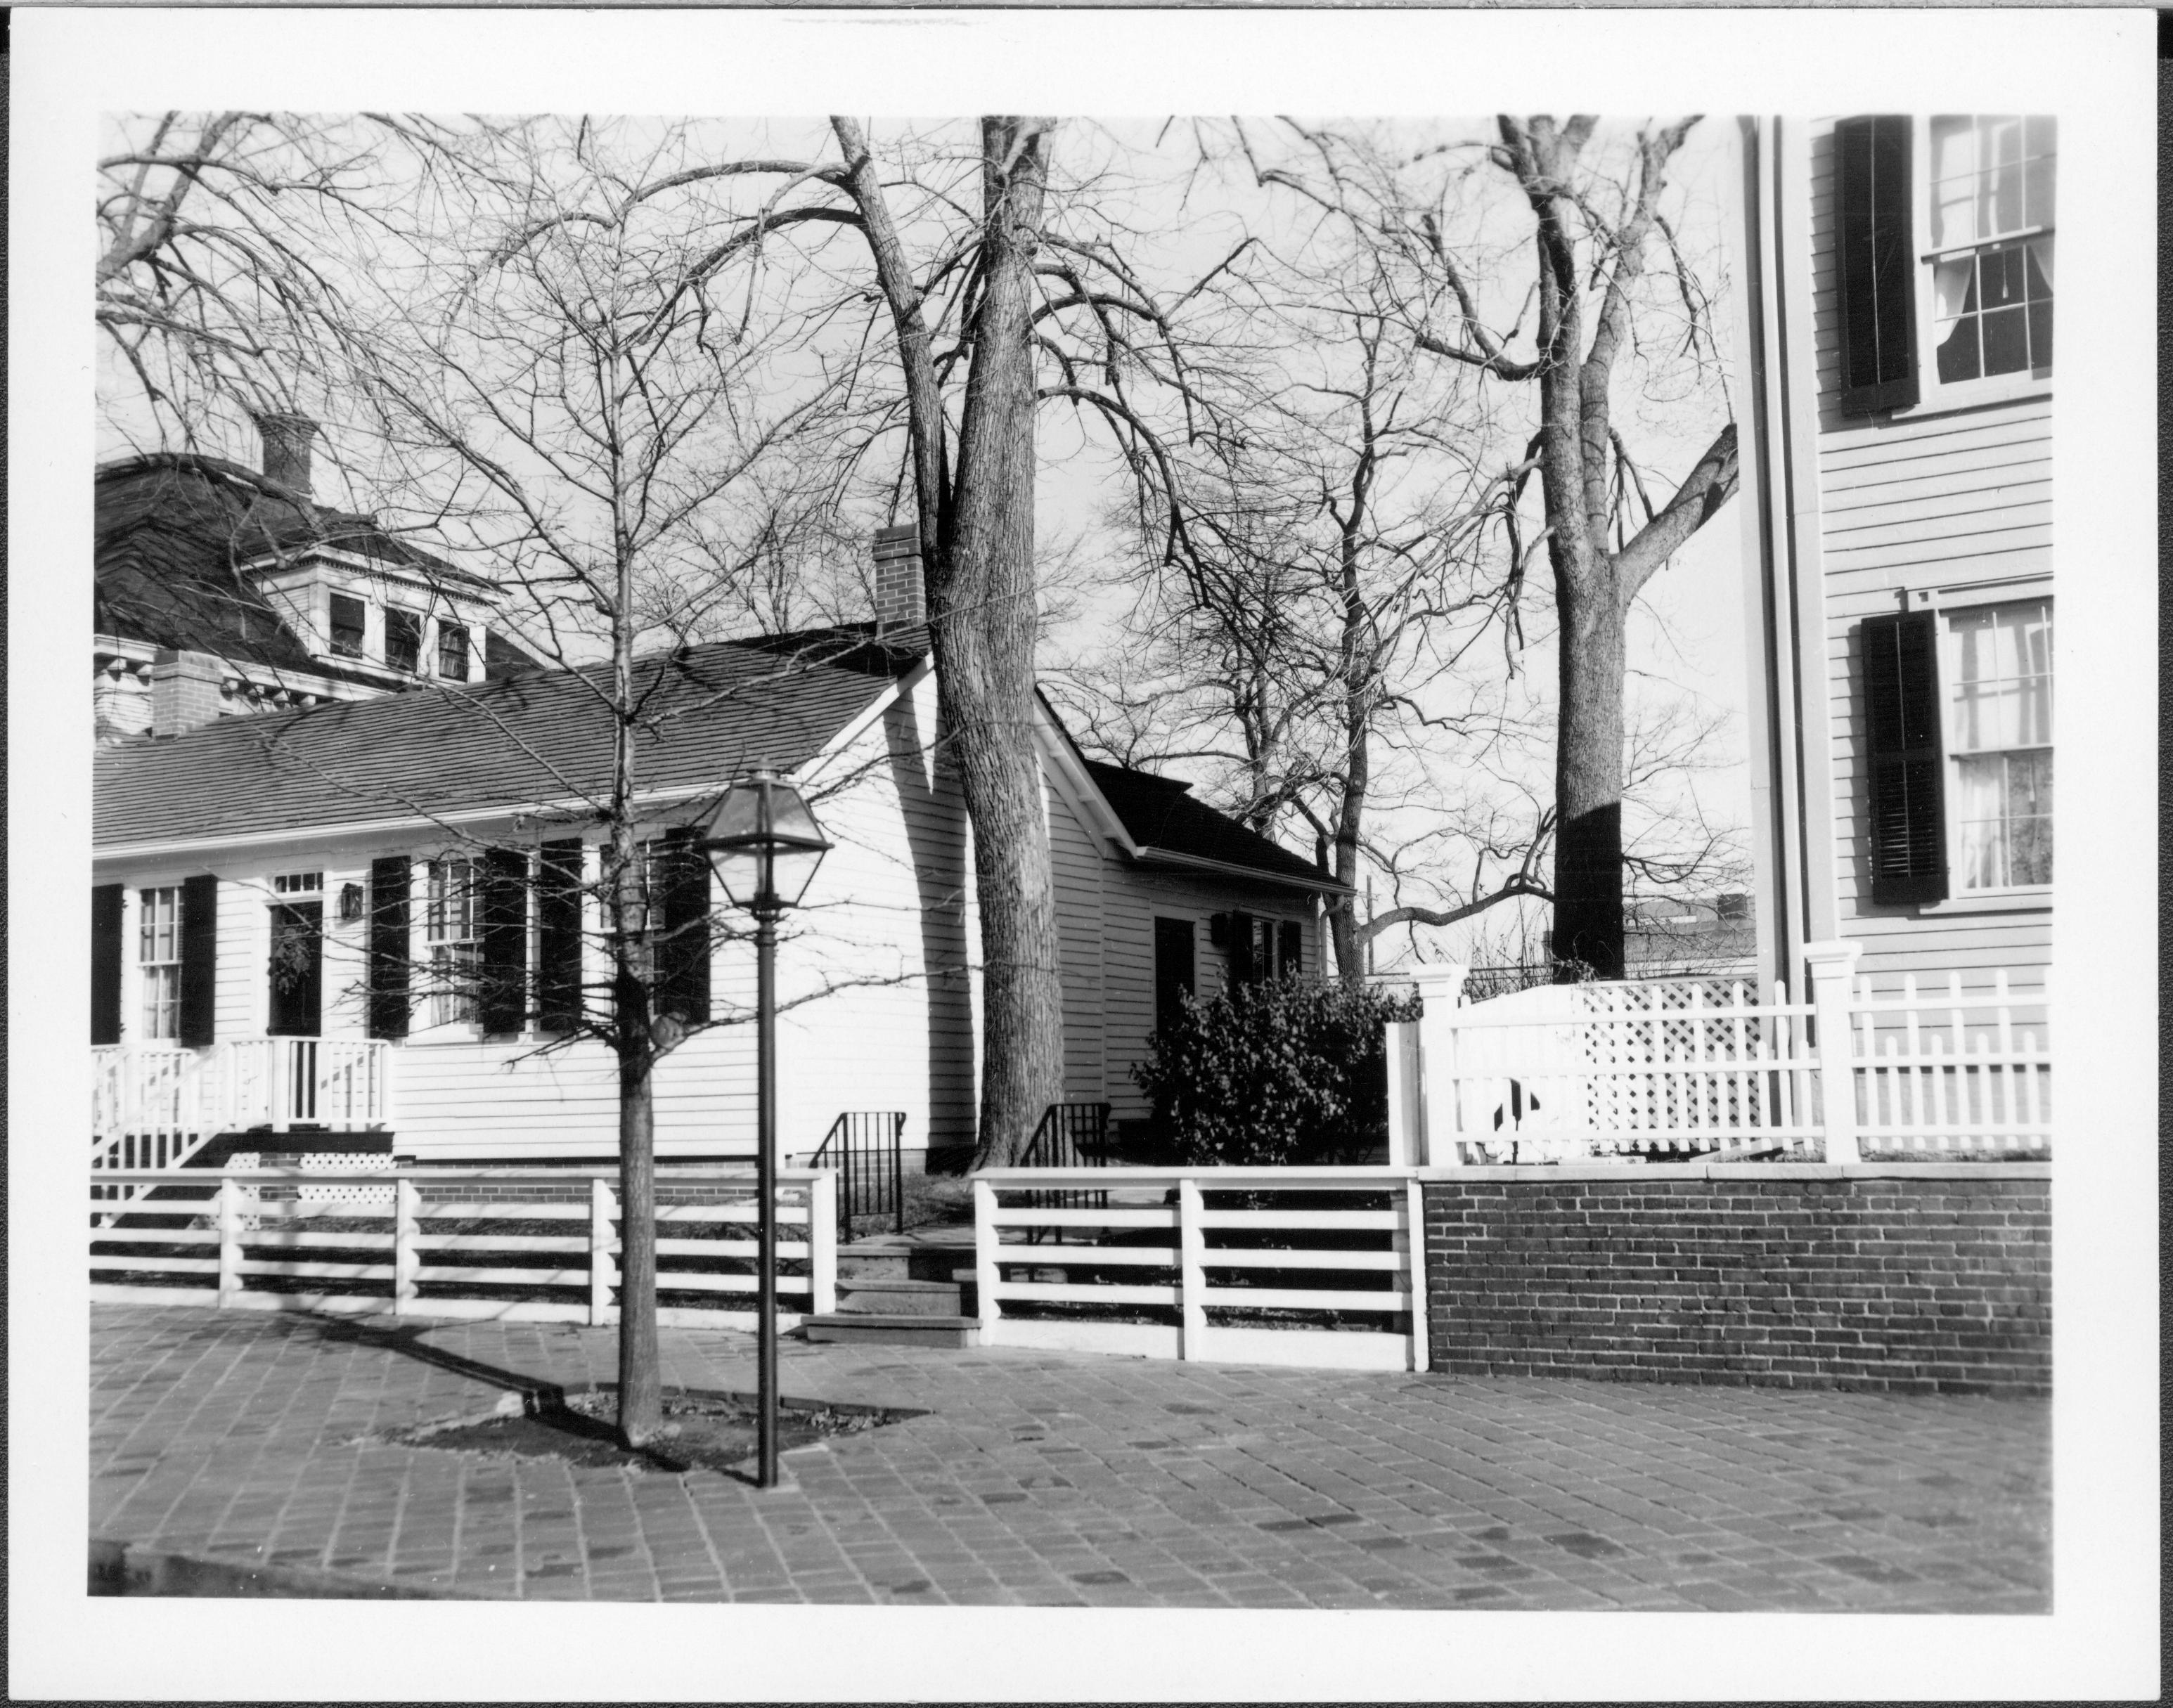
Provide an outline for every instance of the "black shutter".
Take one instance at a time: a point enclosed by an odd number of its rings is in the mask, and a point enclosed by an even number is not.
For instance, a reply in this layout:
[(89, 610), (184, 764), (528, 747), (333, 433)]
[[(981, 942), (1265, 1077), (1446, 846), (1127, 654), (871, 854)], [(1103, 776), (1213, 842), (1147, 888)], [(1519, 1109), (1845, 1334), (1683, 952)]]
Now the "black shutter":
[(1278, 973), (1284, 978), (1297, 978), (1302, 975), (1302, 953), (1303, 929), (1300, 922), (1285, 921), (1279, 925)]
[(1174, 1024), (1181, 1012), (1183, 999), (1195, 991), (1194, 929), (1191, 919), (1157, 918), (1154, 921), (1154, 960), (1156, 1029), (1163, 1031)]
[(124, 885), (93, 886), (91, 897), (92, 958), (90, 983), (91, 1000), (91, 1043), (94, 1046), (118, 1043), (121, 1040), (121, 1005)]
[(653, 1005), (656, 1011), (693, 1024), (709, 1020), (709, 865), (697, 843), (698, 830), (682, 827), (666, 833), (656, 849), (653, 878), (661, 894), (661, 928), (655, 945), (655, 988)]
[(546, 1030), (565, 1031), (579, 1026), (582, 1018), (582, 911), (583, 842), (578, 838), (544, 843), (541, 850), (537, 884), (537, 1004), (539, 1025)]
[(481, 863), (478, 929), (481, 974), (477, 996), (477, 1023), (485, 1034), (515, 1033), (524, 1027), (527, 1016), (526, 959), (527, 940), (526, 900), (527, 858), (525, 849), (488, 849)]
[(208, 1046), (215, 1041), (218, 879), (212, 875), (187, 877), (181, 886), (181, 964), (179, 1012), (179, 1043), (193, 1047)]
[(1228, 977), (1232, 986), (1252, 983), (1260, 976), (1254, 957), (1255, 922), (1253, 916), (1241, 910), (1232, 910), (1229, 916)]
[(1836, 270), (1839, 311), (1841, 371), (1840, 413), (1853, 416), (1911, 407), (1919, 400), (1913, 331), (1915, 267), (1911, 160), (1913, 121), (1905, 115), (1843, 119), (1835, 130)]
[(1944, 900), (1949, 893), (1944, 839), (1943, 779), (1936, 660), (1937, 618), (1932, 612), (1913, 612), (1866, 619), (1861, 626), (1872, 901), (1879, 904), (1920, 904)]
[(410, 1016), (409, 987), (411, 862), (405, 854), (375, 859), (370, 865), (367, 964), (367, 1029), (370, 1037), (402, 1040), (408, 1033)]

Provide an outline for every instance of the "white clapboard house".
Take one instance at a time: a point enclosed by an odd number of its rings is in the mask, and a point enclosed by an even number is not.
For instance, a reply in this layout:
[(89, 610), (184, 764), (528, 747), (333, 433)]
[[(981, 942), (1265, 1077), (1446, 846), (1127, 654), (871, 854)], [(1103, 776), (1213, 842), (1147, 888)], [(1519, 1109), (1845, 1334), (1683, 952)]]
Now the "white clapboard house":
[(2050, 958), (2053, 868), (2053, 588), (2050, 485), (2057, 129), (2052, 117), (1967, 114), (1743, 120), (1737, 348), (1742, 353), (1745, 584), (1751, 635), (1750, 725), (1760, 890), (1755, 906), (1764, 976), (1798, 978), (1807, 942), (1851, 942), (1874, 989), (1986, 986), (2003, 968), (2021, 985), (2042, 985)]
[[(543, 671), (247, 718), (204, 716), (197, 727), (105, 743), (96, 755), (92, 1021), (100, 1142), (154, 1132), (167, 1136), (134, 1161), (246, 1150), (375, 1150), (423, 1161), (607, 1161), (616, 1156), (615, 1069), (604, 1044), (568, 1038), (580, 990), (608, 989), (594, 883), (612, 732), (598, 696), (580, 672)], [(970, 1146), (978, 1103), (979, 948), (969, 830), (955, 776), (937, 739), (936, 682), (911, 610), (859, 629), (695, 646), (642, 663), (648, 713), (637, 755), (660, 981), (677, 1010), (706, 1022), (661, 1063), (655, 1084), (660, 1155), (691, 1160), (752, 1155), (756, 1084), (752, 945), (690, 839), (735, 774), (768, 763), (802, 787), (834, 845), (800, 908), (786, 916), (779, 956), (780, 1147), (805, 1156), (847, 1111), (902, 1112), (908, 1153)], [(1337, 888), (1309, 863), (1193, 800), (1184, 784), (1086, 759), (1044, 703), (1031, 735), (1043, 765), (1062, 948), (1065, 1101), (1110, 1103), (1118, 1121), (1147, 1113), (1130, 1072), (1179, 991), (1213, 992), (1225, 981), (1319, 969), (1319, 899)], [(906, 568), (894, 533), (881, 581), (895, 590)]]

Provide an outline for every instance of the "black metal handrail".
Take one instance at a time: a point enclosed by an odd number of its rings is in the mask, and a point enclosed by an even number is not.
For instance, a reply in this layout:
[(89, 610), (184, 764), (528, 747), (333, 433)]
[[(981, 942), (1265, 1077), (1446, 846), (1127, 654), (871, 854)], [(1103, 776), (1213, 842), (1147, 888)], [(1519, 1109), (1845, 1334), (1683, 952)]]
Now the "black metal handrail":
[[(1025, 1167), (1101, 1167), (1108, 1166), (1110, 1103), (1105, 1102), (1049, 1103), (1017, 1165)], [(1025, 1195), (1028, 1206), (1038, 1209), (1106, 1208), (1107, 1192), (1084, 1188), (1034, 1189)], [(1052, 1231), (1062, 1242), (1062, 1229), (1033, 1228), (1028, 1231), (1028, 1243), (1040, 1243)]]
[(829, 1165), (836, 1169), (840, 1235), (851, 1238), (854, 1217), (891, 1215), (894, 1231), (902, 1236), (905, 1229), (901, 1137), (908, 1117), (902, 1112), (860, 1111), (839, 1113), (822, 1143), (807, 1161), (812, 1168)]

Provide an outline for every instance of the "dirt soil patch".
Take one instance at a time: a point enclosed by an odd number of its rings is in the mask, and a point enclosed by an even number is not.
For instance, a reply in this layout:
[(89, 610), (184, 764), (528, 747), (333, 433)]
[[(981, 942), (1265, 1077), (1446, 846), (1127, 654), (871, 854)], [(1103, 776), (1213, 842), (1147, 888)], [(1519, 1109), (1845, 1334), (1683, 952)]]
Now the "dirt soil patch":
[[(477, 1419), (456, 1420), (390, 1433), (381, 1438), (396, 1444), (432, 1449), (558, 1460), (578, 1466), (678, 1474), (703, 1471), (751, 1478), (758, 1445), (758, 1400), (753, 1395), (668, 1390), (662, 1399), (666, 1434), (638, 1451), (623, 1447), (617, 1436), (617, 1393), (602, 1388), (557, 1396), (531, 1396), (528, 1409)], [(924, 1414), (914, 1410), (785, 1399), (779, 1405), (779, 1447), (785, 1452)]]

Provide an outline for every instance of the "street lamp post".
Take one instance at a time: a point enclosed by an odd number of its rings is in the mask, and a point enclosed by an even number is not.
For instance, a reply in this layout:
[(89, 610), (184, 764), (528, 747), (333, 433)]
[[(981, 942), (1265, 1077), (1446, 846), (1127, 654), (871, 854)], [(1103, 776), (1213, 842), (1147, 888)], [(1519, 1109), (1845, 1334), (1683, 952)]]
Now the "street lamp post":
[(780, 913), (799, 902), (830, 846), (806, 803), (790, 784), (765, 767), (734, 781), (707, 826), (703, 846), (733, 904), (750, 913), (755, 920), (758, 962), (758, 1484), (764, 1490), (779, 1482), (777, 1418), (779, 1390), (776, 1311), (775, 929)]

